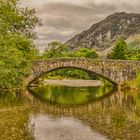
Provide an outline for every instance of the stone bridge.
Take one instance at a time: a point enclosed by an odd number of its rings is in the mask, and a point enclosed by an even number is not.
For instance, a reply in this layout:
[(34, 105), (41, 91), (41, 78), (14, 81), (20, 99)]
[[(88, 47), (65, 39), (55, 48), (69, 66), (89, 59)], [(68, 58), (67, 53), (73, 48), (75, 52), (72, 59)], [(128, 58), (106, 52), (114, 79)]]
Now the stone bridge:
[(88, 59), (70, 58), (64, 58), (62, 59), (54, 59), (42, 60), (38, 60), (34, 61), (32, 66), (31, 69), (31, 75), (28, 79), (28, 84), (31, 84), (43, 75), (50, 72), (54, 71), (58, 69), (67, 68), (73, 68), (82, 70), (87, 72), (87, 73), (96, 75), (105, 79), (109, 81), (113, 84), (116, 85), (120, 85), (124, 83), (125, 81), (129, 81), (135, 79), (136, 77), (137, 72), (140, 71), (140, 61), (131, 61), (113, 60), (100, 60)]

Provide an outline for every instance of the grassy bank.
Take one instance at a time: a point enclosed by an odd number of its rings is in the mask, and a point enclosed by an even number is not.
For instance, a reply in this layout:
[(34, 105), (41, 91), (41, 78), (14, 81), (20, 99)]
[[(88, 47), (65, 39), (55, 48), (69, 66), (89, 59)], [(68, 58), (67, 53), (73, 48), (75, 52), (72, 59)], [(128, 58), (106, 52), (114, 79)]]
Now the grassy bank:
[(24, 107), (20, 107), (18, 108), (4, 108), (0, 109), (0, 139), (3, 140), (33, 140), (33, 138), (31, 134), (29, 132), (28, 127), (29, 113), (29, 109)]

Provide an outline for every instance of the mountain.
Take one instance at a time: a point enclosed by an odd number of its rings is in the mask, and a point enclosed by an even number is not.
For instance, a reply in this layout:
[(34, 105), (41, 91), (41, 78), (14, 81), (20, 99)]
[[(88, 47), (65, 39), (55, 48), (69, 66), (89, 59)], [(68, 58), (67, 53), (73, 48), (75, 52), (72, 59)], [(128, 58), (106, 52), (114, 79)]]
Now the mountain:
[[(114, 42), (119, 36), (123, 36), (126, 40), (132, 37), (132, 36), (139, 35), (140, 33), (140, 14), (131, 13), (119, 12), (120, 13), (116, 13), (109, 16), (100, 22), (97, 23), (93, 25), (88, 29), (77, 35), (65, 43), (71, 50), (77, 49), (78, 47), (82, 47), (93, 48), (97, 50), (98, 51), (105, 51), (105, 50), (110, 48)], [(138, 42), (134, 42), (135, 45)], [(132, 43), (131, 46), (133, 45)], [(129, 43), (131, 43), (130, 41)]]

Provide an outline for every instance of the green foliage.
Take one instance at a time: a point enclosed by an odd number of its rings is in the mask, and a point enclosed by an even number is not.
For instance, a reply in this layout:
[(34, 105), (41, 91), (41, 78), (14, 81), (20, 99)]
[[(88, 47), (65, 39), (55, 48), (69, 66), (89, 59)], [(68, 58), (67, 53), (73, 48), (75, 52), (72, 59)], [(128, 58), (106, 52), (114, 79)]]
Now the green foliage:
[(127, 60), (140, 60), (140, 49), (138, 48), (130, 49), (130, 47), (127, 51), (127, 52), (126, 56)]
[(118, 59), (125, 60), (128, 58), (126, 56), (128, 47), (126, 43), (123, 38), (119, 38), (116, 43), (115, 47), (112, 49), (112, 53), (110, 54), (108, 54), (108, 58), (111, 59), (113, 59), (120, 60)]
[(23, 84), (24, 80), (29, 74), (30, 60), (33, 60), (37, 52), (33, 44), (33, 40), (36, 36), (33, 30), (35, 26), (39, 21), (35, 15), (35, 11), (34, 10), (30, 10), (27, 8), (20, 8), (18, 7), (19, 1), (17, 0), (1, 0), (0, 3), (0, 19), (1, 23), (0, 30), (0, 68), (1, 66), (0, 73), (0, 88), (6, 88), (21, 87)]
[(85, 48), (81, 48), (69, 54), (70, 57), (81, 58), (89, 58), (94, 59), (98, 58), (98, 54), (94, 51), (96, 50)]
[(49, 58), (58, 58), (67, 57), (82, 58), (89, 58), (94, 59), (98, 58), (98, 55), (95, 50), (86, 48), (81, 48), (77, 50), (73, 51), (70, 51), (66, 45), (58, 41), (54, 41), (50, 43), (43, 54), (42, 53), (42, 58), (48, 59)]
[(35, 10), (33, 9), (24, 8), (20, 8), (18, 7), (19, 3), (19, 0), (1, 0), (0, 3), (0, 21), (1, 19), (0, 33), (10, 34), (15, 33), (13, 34), (17, 33), (16, 34), (25, 36), (29, 38), (34, 38), (36, 37), (35, 32), (31, 29), (34, 29), (35, 25), (39, 22), (38, 18), (35, 15)]
[(46, 49), (44, 55), (43, 53), (43, 58), (55, 58), (66, 57), (68, 52), (67, 47), (62, 43), (58, 41), (53, 41), (55, 42), (50, 42), (52, 43), (48, 44), (48, 48)]
[(132, 45), (135, 45), (133, 44), (132, 43), (130, 48), (130, 44), (129, 43), (129, 48), (123, 38), (119, 38), (121, 39), (118, 39), (116, 44), (114, 48), (112, 49), (112, 53), (108, 54), (108, 56), (106, 56), (110, 59), (112, 59), (119, 60), (117, 59), (124, 60), (140, 60), (140, 49), (137, 47), (132, 47)]
[(63, 69), (52, 72), (47, 75), (47, 79), (48, 78), (59, 76), (62, 78), (66, 78), (69, 79), (67, 78), (76, 79), (86, 79), (84, 80), (89, 79), (90, 79), (90, 77), (87, 73), (83, 71), (70, 68), (66, 68), (68, 69)]

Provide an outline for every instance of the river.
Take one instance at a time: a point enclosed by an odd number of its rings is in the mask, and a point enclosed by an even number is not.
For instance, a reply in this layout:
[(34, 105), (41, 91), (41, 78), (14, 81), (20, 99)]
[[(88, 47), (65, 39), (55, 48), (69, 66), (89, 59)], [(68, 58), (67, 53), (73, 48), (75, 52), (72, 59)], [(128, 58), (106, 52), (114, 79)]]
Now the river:
[(1, 91), (0, 98), (0, 139), (3, 140), (44, 140), (140, 140), (140, 92), (132, 90), (133, 91), (124, 91), (118, 90), (108, 86), (106, 87), (76, 87), (46, 85), (47, 86), (40, 86), (31, 88), (26, 91), (13, 90), (9, 91)]

